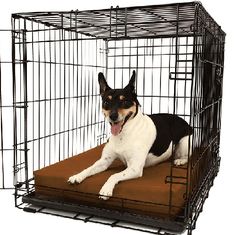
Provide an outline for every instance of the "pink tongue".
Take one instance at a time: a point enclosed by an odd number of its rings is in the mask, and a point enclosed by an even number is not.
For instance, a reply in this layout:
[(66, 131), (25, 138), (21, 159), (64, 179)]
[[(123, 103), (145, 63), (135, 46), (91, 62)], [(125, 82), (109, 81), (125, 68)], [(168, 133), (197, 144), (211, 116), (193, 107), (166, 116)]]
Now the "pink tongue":
[(117, 135), (120, 133), (121, 129), (121, 122), (120, 122), (116, 124), (113, 124), (111, 127), (111, 133), (116, 136)]

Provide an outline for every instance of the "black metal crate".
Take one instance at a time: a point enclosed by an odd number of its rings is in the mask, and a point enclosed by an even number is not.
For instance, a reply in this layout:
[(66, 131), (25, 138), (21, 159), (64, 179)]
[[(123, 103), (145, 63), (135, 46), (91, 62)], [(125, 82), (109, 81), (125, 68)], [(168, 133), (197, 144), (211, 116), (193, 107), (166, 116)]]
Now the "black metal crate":
[[(85, 151), (106, 142), (109, 132), (101, 111), (101, 102), (98, 90), (97, 73), (104, 72), (111, 87), (118, 88), (124, 86), (128, 81), (134, 69), (137, 74), (136, 92), (144, 113), (173, 113), (185, 119), (193, 128), (192, 149), (201, 149), (201, 155), (189, 162), (185, 170), (186, 202), (180, 216), (174, 219), (170, 217), (163, 224), (157, 216), (151, 223), (156, 223), (157, 234), (170, 234), (181, 233), (186, 229), (191, 234), (203, 205), (219, 169), (220, 162), (219, 151), (220, 139), (225, 33), (199, 2), (170, 4), (121, 8), (117, 6), (108, 9), (64, 12), (37, 12), (12, 14), (12, 62), (12, 74), (14, 165), (15, 206), (24, 208), (27, 202), (38, 206), (71, 211), (72, 206), (64, 202), (43, 200), (34, 196), (34, 171)], [(172, 207), (172, 186), (183, 182), (172, 173), (176, 165), (172, 164), (167, 179), (170, 189), (169, 212)], [(123, 210), (116, 220), (130, 222), (141, 223), (136, 215), (131, 215)], [(102, 213), (99, 209), (91, 207), (88, 221)], [(0, 99), (0, 120), (2, 124), (2, 111), (4, 107)], [(0, 162), (3, 169), (4, 149), (1, 142), (2, 160)], [(118, 212), (110, 210), (114, 220)], [(151, 218), (142, 218), (146, 225)], [(83, 206), (77, 204), (77, 214)], [(4, 141), (1, 123), (1, 141)], [(25, 211), (35, 211), (26, 206)], [(1, 185), (4, 187), (4, 173)], [(204, 162), (204, 168), (198, 167)], [(113, 221), (112, 226), (118, 225)], [(193, 186), (191, 182), (197, 182)]]

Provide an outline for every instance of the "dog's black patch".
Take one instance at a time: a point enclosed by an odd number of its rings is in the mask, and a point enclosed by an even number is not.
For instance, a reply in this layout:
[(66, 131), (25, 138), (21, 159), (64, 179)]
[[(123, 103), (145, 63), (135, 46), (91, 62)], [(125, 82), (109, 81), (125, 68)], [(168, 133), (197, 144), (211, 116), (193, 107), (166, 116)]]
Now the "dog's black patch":
[(164, 114), (156, 114), (148, 115), (152, 120), (156, 127), (157, 133), (156, 139), (155, 140), (149, 152), (155, 154), (153, 155), (161, 156), (168, 148), (172, 140), (173, 144), (177, 144), (180, 140), (180, 139), (193, 133), (193, 131), (190, 125), (184, 120), (176, 115), (170, 114), (166, 114), (162, 113)]

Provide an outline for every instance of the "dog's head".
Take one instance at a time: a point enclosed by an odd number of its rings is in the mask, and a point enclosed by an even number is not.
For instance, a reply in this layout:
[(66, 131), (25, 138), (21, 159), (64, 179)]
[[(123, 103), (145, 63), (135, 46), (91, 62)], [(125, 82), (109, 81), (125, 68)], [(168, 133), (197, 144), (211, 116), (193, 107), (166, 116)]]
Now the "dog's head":
[(114, 135), (118, 135), (122, 130), (123, 126), (137, 114), (138, 110), (139, 103), (137, 99), (137, 96), (135, 92), (135, 72), (134, 70), (132, 76), (128, 84), (125, 88), (121, 89), (111, 89), (108, 85), (103, 74), (99, 72), (98, 77), (100, 88), (100, 92), (102, 99), (102, 110), (107, 120), (111, 126), (111, 133)]

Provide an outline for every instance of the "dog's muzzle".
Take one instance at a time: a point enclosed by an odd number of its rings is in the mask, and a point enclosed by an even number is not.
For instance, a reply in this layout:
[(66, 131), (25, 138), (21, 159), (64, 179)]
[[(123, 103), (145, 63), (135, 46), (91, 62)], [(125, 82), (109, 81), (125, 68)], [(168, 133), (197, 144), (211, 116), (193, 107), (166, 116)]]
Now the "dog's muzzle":
[(112, 122), (116, 122), (118, 118), (118, 116), (119, 116), (117, 112), (112, 112), (109, 117)]
[(129, 113), (123, 120), (116, 122), (110, 122), (111, 126), (111, 131), (112, 135), (116, 136), (117, 135), (121, 132), (123, 127), (129, 119), (132, 116), (133, 112), (129, 112)]

